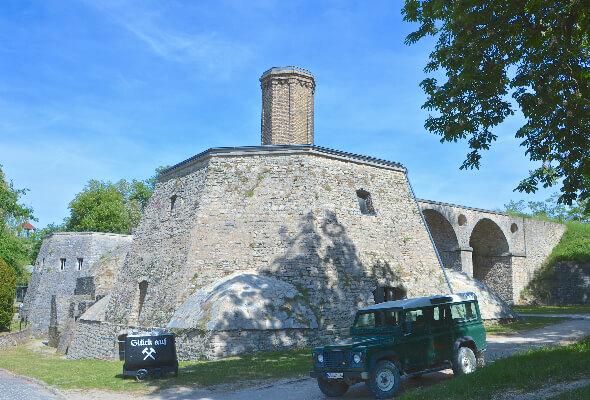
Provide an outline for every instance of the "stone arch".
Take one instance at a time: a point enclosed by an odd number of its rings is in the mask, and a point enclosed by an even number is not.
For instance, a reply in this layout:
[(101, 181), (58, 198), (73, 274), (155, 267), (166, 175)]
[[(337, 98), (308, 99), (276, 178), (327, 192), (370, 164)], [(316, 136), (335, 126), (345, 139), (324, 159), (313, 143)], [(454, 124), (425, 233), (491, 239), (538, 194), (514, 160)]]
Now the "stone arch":
[(473, 269), (473, 277), (485, 284), (504, 300), (508, 302), (513, 302), (512, 274), (511, 256), (507, 239), (501, 228), (493, 221), (487, 218), (480, 219), (473, 229), (470, 237), (469, 244), (473, 251), (472, 255)]
[(444, 267), (461, 271), (462, 269), (460, 248), (457, 236), (453, 227), (446, 217), (439, 212), (433, 209), (424, 209), (423, 213), (425, 221), (432, 236), (434, 243), (439, 254)]

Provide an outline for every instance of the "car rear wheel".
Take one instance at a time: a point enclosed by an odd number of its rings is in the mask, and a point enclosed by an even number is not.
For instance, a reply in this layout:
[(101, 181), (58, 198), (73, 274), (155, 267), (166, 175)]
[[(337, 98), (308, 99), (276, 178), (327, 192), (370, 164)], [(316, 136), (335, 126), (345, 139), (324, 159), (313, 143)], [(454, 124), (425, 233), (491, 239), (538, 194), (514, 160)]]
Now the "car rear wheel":
[(349, 385), (341, 379), (337, 379), (331, 380), (330, 379), (318, 378), (318, 385), (320, 389), (323, 394), (329, 397), (339, 397), (344, 395), (348, 391)]
[(371, 373), (370, 379), (367, 383), (369, 388), (377, 399), (384, 399), (393, 397), (399, 388), (400, 384), (400, 372), (394, 363), (390, 361), (380, 361), (375, 367)]
[(461, 347), (456, 351), (453, 363), (453, 371), (455, 375), (462, 375), (471, 373), (475, 371), (477, 367), (477, 362), (476, 357), (474, 353), (470, 348), (466, 347)]

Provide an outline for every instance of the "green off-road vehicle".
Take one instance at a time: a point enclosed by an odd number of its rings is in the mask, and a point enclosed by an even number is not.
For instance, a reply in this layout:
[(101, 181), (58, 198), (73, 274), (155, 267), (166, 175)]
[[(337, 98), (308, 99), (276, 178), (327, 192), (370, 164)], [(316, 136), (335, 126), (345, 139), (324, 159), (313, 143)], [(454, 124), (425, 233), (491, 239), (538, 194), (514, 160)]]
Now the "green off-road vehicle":
[(391, 398), (399, 388), (401, 375), (416, 376), (452, 367), (454, 374), (467, 374), (484, 365), (484, 353), (486, 345), (486, 335), (475, 294), (471, 293), (426, 297), (384, 302), (361, 309), (357, 312), (354, 323), (350, 330), (350, 338), (339, 344), (315, 348), (313, 352), (314, 369), (310, 375), (317, 379), (321, 391), (330, 398), (344, 395), (350, 385), (364, 381), (377, 398)]

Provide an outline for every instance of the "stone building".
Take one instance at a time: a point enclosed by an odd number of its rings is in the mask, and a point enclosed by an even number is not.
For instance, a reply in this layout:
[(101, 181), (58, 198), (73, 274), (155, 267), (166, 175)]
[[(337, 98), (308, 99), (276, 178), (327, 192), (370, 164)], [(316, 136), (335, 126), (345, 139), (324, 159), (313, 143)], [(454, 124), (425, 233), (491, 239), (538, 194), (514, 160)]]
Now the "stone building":
[[(58, 303), (63, 305), (66, 310), (61, 315), (68, 315), (70, 298), (76, 294), (90, 294), (95, 295), (96, 290), (92, 277), (97, 274), (96, 268), (110, 253), (126, 254), (132, 237), (127, 235), (91, 232), (57, 232), (45, 237), (34, 267), (24, 303), (24, 307), (33, 335), (47, 335), (51, 320), (52, 303), (55, 312)], [(104, 295), (112, 289), (103, 283), (100, 289)], [(113, 274), (118, 270), (120, 266), (113, 266)], [(103, 276), (103, 282), (109, 276), (107, 271)]]
[(95, 303), (73, 323), (61, 324), (60, 348), (67, 349), (69, 358), (112, 357), (117, 353), (112, 339), (125, 328), (166, 326), (177, 333), (177, 348), (181, 358), (217, 357), (251, 351), (310, 345), (345, 336), (357, 308), (380, 301), (406, 296), (410, 297), (458, 291), (475, 291), (485, 318), (511, 318), (508, 303), (514, 301), (531, 271), (543, 260), (563, 231), (562, 225), (541, 226), (525, 220), (514, 221), (504, 214), (415, 199), (405, 166), (398, 163), (315, 146), (313, 129), (315, 78), (306, 70), (288, 67), (270, 69), (262, 75), (261, 146), (209, 149), (162, 172), (126, 253), (105, 276), (107, 269), (94, 269), (92, 284), (103, 282), (104, 297), (94, 296)]

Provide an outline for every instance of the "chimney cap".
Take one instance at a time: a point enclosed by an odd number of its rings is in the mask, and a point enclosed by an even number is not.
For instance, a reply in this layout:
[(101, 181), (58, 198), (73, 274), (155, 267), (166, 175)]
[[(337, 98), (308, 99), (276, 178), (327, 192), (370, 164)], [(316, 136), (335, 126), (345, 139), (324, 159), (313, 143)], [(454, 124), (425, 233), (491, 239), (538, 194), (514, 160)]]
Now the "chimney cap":
[(294, 66), (285, 66), (283, 67), (273, 67), (265, 71), (262, 75), (260, 79), (261, 81), (267, 77), (271, 75), (297, 74), (310, 78), (315, 81), (313, 74), (308, 70), (300, 67)]

